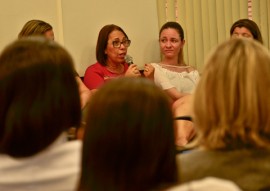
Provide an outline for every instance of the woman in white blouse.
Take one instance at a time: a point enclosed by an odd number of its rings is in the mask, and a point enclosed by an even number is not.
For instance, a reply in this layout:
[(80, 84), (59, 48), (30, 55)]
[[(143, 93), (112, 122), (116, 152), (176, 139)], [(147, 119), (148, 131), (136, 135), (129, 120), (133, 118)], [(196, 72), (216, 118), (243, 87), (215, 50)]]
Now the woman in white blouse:
[[(191, 112), (190, 105), (190, 93), (192, 93), (196, 85), (199, 78), (199, 72), (192, 67), (188, 65), (184, 62), (183, 55), (183, 49), (185, 42), (184, 37), (184, 33), (183, 29), (179, 23), (175, 22), (166, 22), (161, 28), (159, 34), (159, 43), (161, 52), (163, 56), (161, 63), (152, 63), (152, 65), (155, 69), (154, 77), (155, 83), (161, 87), (169, 96), (173, 102), (173, 109), (175, 117), (182, 116), (190, 116)], [(193, 138), (195, 134), (193, 124), (192, 122), (183, 120), (178, 120), (177, 125), (175, 129), (176, 133), (176, 145), (181, 146), (185, 145)]]
[(199, 74), (197, 70), (190, 66), (185, 63), (183, 57), (183, 49), (185, 42), (184, 37), (184, 33), (183, 29), (179, 23), (175, 22), (166, 22), (161, 28), (159, 34), (159, 43), (161, 52), (163, 56), (161, 63), (152, 63), (152, 66), (154, 66), (155, 70), (154, 78), (156, 83), (162, 87), (168, 94), (172, 98), (173, 102), (180, 98), (187, 93), (191, 93), (196, 85), (199, 78)]

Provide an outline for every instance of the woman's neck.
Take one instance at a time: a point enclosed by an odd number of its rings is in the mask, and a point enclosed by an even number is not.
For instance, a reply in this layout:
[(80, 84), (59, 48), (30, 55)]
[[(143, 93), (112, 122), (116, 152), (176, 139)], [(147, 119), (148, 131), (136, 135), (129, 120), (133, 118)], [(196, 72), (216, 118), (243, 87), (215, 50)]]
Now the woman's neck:
[(125, 71), (124, 70), (123, 64), (116, 63), (118, 64), (111, 63), (107, 63), (107, 64), (106, 68), (111, 72), (119, 74), (121, 74)]
[(172, 59), (168, 58), (163, 58), (163, 61), (162, 59), (161, 64), (169, 65), (178, 66), (186, 66), (186, 64), (182, 61), (184, 60), (180, 60), (180, 62), (177, 57), (175, 58), (170, 58)]

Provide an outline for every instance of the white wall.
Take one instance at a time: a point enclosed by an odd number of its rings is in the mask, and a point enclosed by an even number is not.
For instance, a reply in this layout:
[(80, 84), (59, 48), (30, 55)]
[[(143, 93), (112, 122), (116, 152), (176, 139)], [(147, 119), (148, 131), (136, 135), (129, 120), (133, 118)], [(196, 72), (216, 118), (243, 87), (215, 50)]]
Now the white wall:
[(38, 19), (46, 21), (51, 24), (54, 28), (56, 39), (61, 38), (59, 33), (61, 28), (61, 22), (59, 22), (59, 18), (61, 18), (59, 11), (59, 0), (48, 0), (44, 1), (40, 0), (8, 0), (10, 1), (4, 0), (0, 0), (0, 27), (1, 25), (0, 34), (0, 51), (8, 44), (16, 39), (17, 39), (18, 34), (22, 28), (25, 23), (29, 20), (34, 19)]
[(133, 58), (135, 63), (141, 66), (146, 62), (159, 61), (160, 56), (158, 42), (158, 21), (156, 0), (75, 0), (48, 0), (44, 1), (38, 0), (0, 0), (0, 23), (1, 27), (0, 34), (0, 50), (10, 42), (16, 38), (24, 23), (31, 19), (41, 19), (51, 24), (54, 28), (56, 40), (66, 47), (74, 59), (77, 71), (82, 77), (87, 66), (96, 62), (95, 53), (95, 48), (99, 30), (106, 24), (116, 24), (123, 28), (132, 42), (128, 52)]

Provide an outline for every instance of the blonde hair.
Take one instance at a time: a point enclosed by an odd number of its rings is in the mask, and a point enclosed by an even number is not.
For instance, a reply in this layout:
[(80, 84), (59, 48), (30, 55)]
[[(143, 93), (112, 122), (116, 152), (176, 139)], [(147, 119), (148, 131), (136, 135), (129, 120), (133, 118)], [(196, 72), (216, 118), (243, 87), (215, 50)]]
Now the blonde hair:
[(243, 39), (231, 39), (219, 45), (209, 57), (207, 61), (201, 78), (196, 90), (194, 97), (194, 117), (201, 143), (207, 148), (214, 149), (260, 148), (270, 147), (270, 101), (269, 97), (270, 93), (270, 55), (267, 49), (257, 42), (253, 40)]
[(24, 25), (22, 29), (18, 35), (18, 38), (20, 38), (28, 36), (39, 35), (43, 35), (48, 31), (53, 30), (53, 27), (48, 23), (44, 21), (40, 20), (30, 20)]

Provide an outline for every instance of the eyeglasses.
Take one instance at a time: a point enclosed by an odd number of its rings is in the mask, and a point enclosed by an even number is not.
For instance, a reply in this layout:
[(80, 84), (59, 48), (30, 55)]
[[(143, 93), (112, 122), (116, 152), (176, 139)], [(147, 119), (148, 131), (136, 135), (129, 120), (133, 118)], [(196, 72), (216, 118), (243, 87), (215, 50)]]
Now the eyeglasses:
[(129, 47), (131, 42), (131, 40), (125, 39), (127, 40), (123, 40), (122, 42), (118, 40), (112, 42), (113, 47), (115, 48), (119, 48), (121, 45), (122, 43), (124, 46), (125, 47)]

